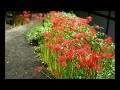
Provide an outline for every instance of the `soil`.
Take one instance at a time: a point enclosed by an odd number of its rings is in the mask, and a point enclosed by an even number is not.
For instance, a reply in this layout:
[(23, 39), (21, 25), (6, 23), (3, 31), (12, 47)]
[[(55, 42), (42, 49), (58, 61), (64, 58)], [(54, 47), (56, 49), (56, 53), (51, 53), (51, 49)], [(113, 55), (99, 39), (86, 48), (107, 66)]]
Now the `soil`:
[(28, 31), (28, 27), (30, 28), (36, 23), (31, 22), (30, 24), (26, 25), (19, 26), (11, 29), (7, 29), (5, 32), (5, 79), (50, 79), (49, 75), (48, 77), (48, 72), (46, 68), (44, 66), (41, 72), (37, 75), (35, 73), (35, 67), (39, 66), (43, 66), (42, 62), (38, 59), (40, 58), (36, 58), (36, 54), (35, 54), (33, 49), (32, 46), (31, 47), (29, 43), (26, 39), (25, 36), (27, 29)]

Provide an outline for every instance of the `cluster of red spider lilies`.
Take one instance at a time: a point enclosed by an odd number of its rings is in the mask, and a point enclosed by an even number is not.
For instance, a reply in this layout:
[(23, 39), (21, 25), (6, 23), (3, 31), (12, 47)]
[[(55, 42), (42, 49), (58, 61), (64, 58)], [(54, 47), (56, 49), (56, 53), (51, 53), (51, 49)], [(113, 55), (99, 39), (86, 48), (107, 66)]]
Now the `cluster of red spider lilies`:
[[(44, 39), (42, 41), (44, 42), (37, 47), (41, 47), (41, 51), (42, 61), (48, 65), (48, 69), (55, 78), (60, 79), (88, 79), (86, 78), (90, 79), (94, 78), (95, 79), (100, 72), (112, 64), (112, 60), (115, 60), (115, 56), (114, 49), (115, 51), (115, 46), (110, 36), (108, 36), (104, 39), (97, 36), (97, 32), (95, 32), (103, 28), (98, 25), (91, 26), (90, 24), (92, 20), (92, 18), (93, 17), (89, 16), (85, 18), (78, 17), (75, 15), (69, 13), (69, 14), (62, 12), (52, 11), (47, 14), (43, 14), (41, 13), (37, 15), (35, 14), (32, 15), (32, 17), (37, 19), (38, 20), (46, 20), (49, 25), (48, 26), (44, 26), (44, 30), (42, 33), (37, 31), (36, 33), (41, 33), (43, 35)], [(25, 18), (25, 22), (28, 23), (30, 22), (29, 16), (30, 18), (30, 12), (23, 11), (23, 15)], [(35, 70), (37, 73), (41, 71), (42, 69), (41, 67), (37, 67)], [(38, 36), (35, 37), (39, 37), (39, 34), (35, 34)], [(47, 27), (47, 31), (45, 27)], [(22, 18), (22, 15), (20, 15), (21, 16)]]
[(44, 47), (41, 49), (43, 53), (42, 52), (43, 61), (48, 64), (48, 68), (51, 72), (56, 78), (72, 78), (70, 79), (79, 78), (95, 78), (100, 71), (104, 68), (103, 65), (104, 64), (98, 64), (104, 60), (113, 60), (114, 58), (114, 51), (115, 47), (113, 45), (112, 38), (107, 36), (105, 40), (97, 37), (96, 30), (100, 29), (101, 28), (99, 25), (91, 26), (88, 24), (92, 21), (92, 17), (90, 16), (83, 18), (75, 16), (74, 15), (71, 19), (69, 16), (67, 16), (60, 12), (51, 11), (48, 15), (50, 18), (51, 16), (50, 22), (52, 25), (52, 26), (49, 31), (46, 31), (42, 32), (42, 33), (44, 37)]

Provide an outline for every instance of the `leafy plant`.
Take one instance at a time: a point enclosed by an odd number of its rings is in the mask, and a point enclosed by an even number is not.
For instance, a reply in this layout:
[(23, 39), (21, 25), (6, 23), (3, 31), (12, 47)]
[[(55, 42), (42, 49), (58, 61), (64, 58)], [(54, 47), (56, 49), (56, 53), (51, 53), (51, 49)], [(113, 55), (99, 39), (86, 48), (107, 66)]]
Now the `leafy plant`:
[(28, 32), (27, 35), (29, 41), (33, 40), (37, 40), (41, 44), (37, 47), (34, 48), (36, 52), (41, 54), (42, 60), (44, 63), (48, 64), (48, 69), (55, 78), (60, 79), (106, 79), (111, 78), (113, 79), (115, 75), (115, 52), (114, 54), (115, 46), (113, 42), (112, 43), (112, 38), (109, 36), (107, 36), (103, 33), (99, 32), (99, 30), (103, 28), (97, 25), (91, 26), (89, 25), (92, 20), (92, 19), (91, 15), (85, 18), (78, 17), (73, 13), (74, 12), (70, 13), (52, 11), (47, 14), (46, 18), (43, 23), (43, 25), (39, 25), (34, 28), (34, 30)]

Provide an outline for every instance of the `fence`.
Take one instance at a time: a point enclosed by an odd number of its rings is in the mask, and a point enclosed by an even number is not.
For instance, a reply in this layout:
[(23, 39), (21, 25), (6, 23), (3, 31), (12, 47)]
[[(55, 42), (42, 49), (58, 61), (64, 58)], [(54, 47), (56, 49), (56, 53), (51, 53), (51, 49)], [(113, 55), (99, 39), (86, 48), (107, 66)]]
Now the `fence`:
[(115, 11), (75, 11), (75, 14), (78, 16), (85, 18), (85, 17), (90, 15), (91, 17), (92, 15), (93, 19), (91, 23), (91, 25), (97, 24), (98, 25), (104, 28), (104, 29), (100, 31), (103, 32), (108, 35), (112, 37), (114, 43), (115, 41)]

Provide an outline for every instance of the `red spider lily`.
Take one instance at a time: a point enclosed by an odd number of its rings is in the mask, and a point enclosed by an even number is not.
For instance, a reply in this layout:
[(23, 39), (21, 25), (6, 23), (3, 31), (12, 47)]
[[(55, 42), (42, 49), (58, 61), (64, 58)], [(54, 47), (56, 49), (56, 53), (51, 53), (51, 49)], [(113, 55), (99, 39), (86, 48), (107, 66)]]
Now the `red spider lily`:
[(89, 32), (90, 31), (92, 36), (96, 36), (96, 30), (93, 28), (89, 28)]
[(65, 31), (70, 31), (70, 28), (65, 28)]
[(95, 53), (99, 56), (103, 56), (103, 52), (99, 52), (101, 51)]
[(69, 52), (73, 53), (74, 55), (76, 52), (77, 48), (73, 46), (71, 46), (69, 50)]
[(63, 40), (62, 36), (60, 36), (56, 38), (56, 42), (59, 43), (63, 42)]
[(41, 17), (44, 15), (41, 13), (39, 13), (38, 16)]
[(83, 66), (88, 67), (93, 65), (93, 63), (91, 59), (82, 58), (82, 62)]
[(82, 47), (85, 48), (83, 49), (87, 51), (87, 52), (91, 51), (90, 44), (85, 41), (83, 41), (84, 43)]
[(32, 16), (33, 18), (37, 18), (35, 17), (38, 15), (34, 14)]
[(23, 11), (24, 14), (28, 13), (26, 12), (28, 11)]
[(87, 23), (90, 23), (92, 21), (92, 17), (91, 16), (87, 16), (89, 17), (86, 17), (87, 21)]
[(25, 22), (28, 23), (30, 22), (30, 19), (29, 18), (25, 18)]
[(49, 32), (45, 31), (41, 33), (45, 36), (49, 34)]
[(46, 41), (49, 41), (51, 39), (48, 37), (44, 37), (45, 42)]
[(90, 37), (86, 36), (85, 39), (86, 37), (87, 41), (90, 41)]
[(22, 17), (24, 15), (20, 14), (19, 16)]
[(75, 54), (80, 55), (85, 55), (87, 52), (83, 49), (77, 49), (75, 52)]
[(45, 17), (48, 15), (44, 14), (42, 15)]
[(61, 49), (61, 45), (59, 44), (55, 44), (54, 47), (55, 52), (56, 51), (60, 51)]
[(99, 71), (102, 70), (102, 66), (95, 64), (93, 64), (92, 67), (92, 69)]
[(39, 66), (35, 68), (35, 72), (37, 75), (40, 71), (41, 73), (41, 70), (44, 68), (40, 66)]
[(72, 28), (72, 31), (75, 32), (77, 27), (75, 24)]
[(107, 53), (105, 54), (104, 52), (104, 57), (110, 59), (112, 59), (114, 55), (111, 53)]
[(86, 32), (82, 32), (81, 34), (80, 32), (80, 37), (86, 37), (87, 35), (87, 33)]
[(56, 35), (52, 34), (49, 36), (47, 37), (50, 39), (51, 39)]
[(62, 53), (65, 58), (69, 60), (73, 60), (73, 53), (69, 51), (67, 52), (66, 51), (62, 52)]
[(83, 28), (87, 26), (87, 22), (88, 22), (86, 19), (80, 18), (78, 22), (78, 26), (79, 25)]
[(92, 18), (93, 17), (90, 16), (86, 17), (88, 20), (92, 20)]
[(49, 14), (49, 16), (53, 16), (57, 11), (50, 11)]
[(100, 27), (101, 26), (97, 25), (93, 28), (98, 29), (100, 29)]
[(65, 67), (67, 66), (67, 63), (65, 61), (61, 61), (63, 62), (60, 62), (60, 66)]
[(41, 18), (38, 16), (34, 17), (38, 20)]
[(46, 47), (53, 48), (53, 44), (50, 42), (49, 42), (45, 45), (48, 46)]
[(90, 33), (91, 32), (95, 32), (95, 29), (93, 28), (89, 28)]
[(65, 60), (65, 57), (63, 56), (58, 56), (58, 61), (60, 61), (60, 62)]
[(80, 34), (74, 34), (73, 37), (77, 39), (79, 39), (80, 38)]
[(96, 36), (96, 32), (92, 32), (91, 34), (92, 36)]
[(30, 17), (30, 14), (24, 14), (24, 17)]
[(63, 43), (65, 45), (72, 45), (73, 44), (73, 40), (64, 40)]
[(111, 44), (112, 42), (112, 37), (108, 36), (110, 37), (108, 37), (105, 39), (107, 43), (107, 44)]
[(57, 71), (54, 71), (54, 77), (59, 76), (60, 76), (61, 72), (59, 70), (55, 70)]
[(111, 50), (110, 49), (109, 47), (105, 45), (104, 47), (103, 45), (103, 49), (107, 50)]
[(100, 61), (101, 59), (99, 55), (95, 52), (94, 52), (90, 55), (90, 59), (92, 59), (92, 61), (97, 62), (95, 61)]

